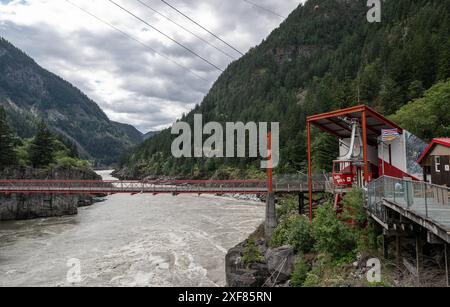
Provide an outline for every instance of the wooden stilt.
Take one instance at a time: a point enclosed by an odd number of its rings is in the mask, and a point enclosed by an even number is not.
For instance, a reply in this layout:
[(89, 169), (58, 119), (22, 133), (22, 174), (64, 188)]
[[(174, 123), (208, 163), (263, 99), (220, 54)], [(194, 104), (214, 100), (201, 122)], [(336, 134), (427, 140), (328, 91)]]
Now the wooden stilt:
[(419, 235), (417, 235), (416, 238), (416, 266), (417, 276), (417, 280), (418, 286), (420, 283), (420, 275), (421, 277), (423, 259), (422, 252), (422, 241)]
[(402, 260), (401, 257), (401, 239), (399, 235), (397, 233), (396, 238), (396, 259), (397, 265), (400, 265)]
[(445, 260), (446, 274), (446, 279), (447, 287), (450, 287), (450, 266), (448, 257), (449, 257), (448, 245), (446, 242), (444, 245)]
[(388, 259), (389, 255), (389, 244), (388, 237), (385, 235), (383, 235), (383, 255), (384, 259)]

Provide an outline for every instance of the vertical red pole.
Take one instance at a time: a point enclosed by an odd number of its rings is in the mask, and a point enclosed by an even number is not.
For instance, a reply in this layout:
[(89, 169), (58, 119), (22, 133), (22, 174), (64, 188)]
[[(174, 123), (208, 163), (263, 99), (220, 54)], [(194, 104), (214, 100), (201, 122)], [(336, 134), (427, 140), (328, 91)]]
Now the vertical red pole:
[(309, 212), (310, 222), (312, 222), (313, 216), (313, 209), (312, 188), (313, 190), (312, 181), (312, 167), (311, 146), (311, 124), (309, 121), (307, 124), (307, 148), (308, 168), (308, 178), (309, 198)]
[(273, 193), (273, 175), (272, 148), (272, 136), (270, 131), (268, 134), (268, 143), (267, 141), (268, 147), (268, 156), (269, 166), (267, 170), (267, 178), (268, 182), (267, 185), (268, 189), (268, 193)]
[(369, 169), (368, 152), (368, 148), (367, 150), (368, 145), (367, 140), (368, 142), (367, 135), (367, 112), (363, 110), (362, 115), (362, 123), (363, 143), (363, 149), (364, 169), (364, 182), (366, 185), (369, 181)]

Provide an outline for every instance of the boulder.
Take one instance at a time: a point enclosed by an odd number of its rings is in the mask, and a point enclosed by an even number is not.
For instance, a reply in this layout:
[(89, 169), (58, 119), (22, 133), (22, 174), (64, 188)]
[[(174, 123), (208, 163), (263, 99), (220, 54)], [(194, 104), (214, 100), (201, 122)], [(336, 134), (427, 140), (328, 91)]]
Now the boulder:
[(229, 250), (227, 254), (225, 263), (226, 267), (226, 278), (228, 287), (259, 287), (263, 286), (270, 276), (267, 265), (262, 263), (258, 263), (252, 264), (247, 266), (242, 263), (242, 259), (245, 248), (245, 243), (242, 243), (237, 246)]
[(272, 284), (281, 284), (286, 282), (290, 279), (293, 272), (296, 260), (295, 252), (293, 247), (289, 246), (284, 246), (272, 249), (268, 249), (265, 255), (270, 275), (272, 275)]

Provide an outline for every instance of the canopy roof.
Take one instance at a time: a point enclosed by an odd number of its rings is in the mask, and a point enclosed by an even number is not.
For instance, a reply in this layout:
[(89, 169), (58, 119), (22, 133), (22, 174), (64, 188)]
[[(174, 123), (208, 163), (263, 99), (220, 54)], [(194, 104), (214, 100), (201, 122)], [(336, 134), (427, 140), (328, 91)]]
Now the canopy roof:
[(387, 129), (397, 129), (402, 134), (404, 129), (367, 106), (362, 105), (358, 106), (322, 114), (308, 117), (307, 121), (322, 130), (341, 139), (350, 138), (352, 133), (352, 128), (347, 125), (343, 118), (356, 119), (362, 124), (362, 119), (364, 112), (366, 115), (367, 138), (369, 144), (375, 145), (377, 144), (377, 140), (382, 134), (382, 130)]

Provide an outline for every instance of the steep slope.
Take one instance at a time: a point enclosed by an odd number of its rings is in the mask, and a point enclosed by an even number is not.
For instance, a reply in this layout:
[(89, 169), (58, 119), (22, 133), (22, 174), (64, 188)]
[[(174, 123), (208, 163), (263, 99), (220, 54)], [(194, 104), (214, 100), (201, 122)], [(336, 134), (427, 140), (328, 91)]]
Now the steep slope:
[[(205, 121), (279, 121), (281, 126), (281, 163), (278, 172), (291, 173), (305, 169), (305, 126), (306, 116), (339, 108), (364, 103), (387, 115), (394, 113), (409, 101), (422, 96), (424, 91), (440, 80), (444, 80), (450, 77), (450, 32), (449, 27), (450, 13), (450, 0), (389, 0), (382, 2), (382, 23), (367, 23), (366, 15), (368, 10), (366, 0), (308, 0), (305, 5), (299, 7), (263, 42), (229, 67), (219, 78), (201, 104), (182, 120), (192, 122), (193, 114), (202, 113)], [(125, 159), (124, 167), (131, 176), (168, 175), (191, 177), (208, 177), (227, 166), (243, 170), (256, 163), (251, 160), (203, 159), (176, 160), (171, 157), (170, 146), (173, 139), (168, 129), (159, 135), (147, 141)], [(314, 146), (316, 152), (333, 156), (336, 144), (324, 137), (320, 137)], [(321, 168), (320, 161), (328, 161), (319, 155), (315, 165)]]
[(142, 134), (132, 126), (111, 122), (98, 105), (79, 90), (66, 81), (42, 68), (29, 57), (4, 39), (0, 38), (0, 103), (6, 110), (12, 126), (20, 137), (31, 137), (40, 119), (44, 119), (55, 132), (76, 143), (80, 152), (84, 157), (93, 159), (96, 163), (106, 165), (116, 162), (118, 158), (123, 152), (142, 141)]
[(151, 131), (143, 135), (144, 140), (147, 140), (152, 138), (160, 133), (160, 131)]

